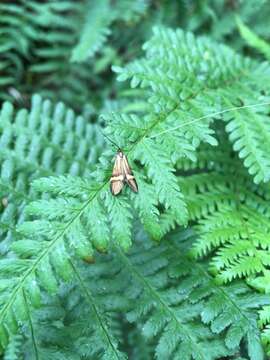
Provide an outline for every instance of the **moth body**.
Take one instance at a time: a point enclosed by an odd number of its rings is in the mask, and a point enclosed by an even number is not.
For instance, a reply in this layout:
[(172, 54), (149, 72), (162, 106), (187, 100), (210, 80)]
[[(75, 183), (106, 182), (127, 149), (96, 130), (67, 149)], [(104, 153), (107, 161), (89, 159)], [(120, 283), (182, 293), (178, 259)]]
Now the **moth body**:
[(129, 165), (126, 155), (123, 153), (121, 149), (118, 149), (113, 169), (112, 176), (110, 180), (110, 184), (111, 192), (114, 195), (118, 195), (122, 190), (125, 184), (126, 183), (134, 192), (138, 192), (138, 188), (136, 180)]

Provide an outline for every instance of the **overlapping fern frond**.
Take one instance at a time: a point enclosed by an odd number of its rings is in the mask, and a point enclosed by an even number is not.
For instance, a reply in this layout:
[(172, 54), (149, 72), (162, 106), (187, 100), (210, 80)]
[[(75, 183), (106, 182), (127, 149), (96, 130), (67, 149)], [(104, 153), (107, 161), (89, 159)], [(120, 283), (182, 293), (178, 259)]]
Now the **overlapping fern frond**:
[[(242, 340), (246, 336), (250, 359), (263, 359), (263, 354), (255, 318), (250, 313), (251, 308), (261, 306), (264, 301), (268, 302), (268, 296), (261, 296), (261, 303), (258, 297), (253, 303), (253, 295), (244, 284), (236, 283), (229, 287), (221, 287), (216, 284), (206, 271), (204, 265), (193, 262), (186, 254), (182, 242), (191, 240), (189, 235), (176, 233), (174, 237), (168, 238), (165, 244), (150, 250), (145, 243), (128, 258), (120, 249), (116, 249), (117, 253), (117, 261), (113, 263), (112, 268), (116, 268), (117, 264), (124, 264), (132, 278), (129, 282), (128, 294), (137, 304), (127, 315), (128, 320), (136, 323), (141, 322), (141, 328), (144, 335), (147, 339), (155, 339), (156, 343), (155, 355), (158, 359), (162, 359), (166, 356), (177, 359), (181, 357), (188, 359), (214, 359), (234, 353)], [(127, 281), (126, 273), (120, 273), (123, 280)]]
[[(269, 268), (268, 264), (269, 250), (269, 183), (255, 186), (238, 159), (231, 156), (233, 150), (222, 134), (220, 141), (223, 145), (219, 152), (214, 151), (208, 147), (201, 148), (198, 154), (197, 166), (201, 169), (199, 173), (180, 178), (180, 185), (182, 186), (191, 219), (199, 222), (195, 229), (199, 236), (193, 247), (191, 254), (197, 258), (211, 254), (210, 269), (221, 281), (227, 283), (236, 278), (245, 278), (248, 284), (260, 291), (269, 294)], [(269, 307), (265, 307), (260, 313), (260, 323), (263, 329), (263, 341), (269, 348)], [(179, 168), (194, 169), (194, 164), (187, 161), (180, 163)]]
[(249, 283), (261, 290), (268, 292), (268, 261), (267, 263), (269, 245), (268, 241), (269, 235), (269, 209), (268, 205), (269, 197), (269, 184), (256, 186), (248, 176), (237, 158), (233, 158), (226, 162), (222, 160), (225, 158), (229, 159), (230, 147), (223, 137), (222, 142), (226, 144), (219, 156), (210, 151), (201, 153), (201, 165), (206, 171), (183, 178), (179, 181), (184, 187), (188, 204), (189, 213), (192, 219), (200, 220), (197, 229), (200, 237), (194, 248), (194, 253), (198, 256), (205, 255), (215, 250), (215, 254), (212, 259), (212, 265), (225, 282), (237, 277), (247, 277)]
[[(269, 304), (268, 296), (253, 293), (244, 283), (237, 282), (229, 286), (219, 286), (207, 272), (205, 264), (192, 261), (188, 256), (186, 250), (190, 245), (193, 234), (176, 232), (160, 245), (155, 247), (143, 233), (138, 234), (131, 254), (125, 254), (118, 245), (113, 245), (114, 252), (110, 255), (97, 257), (96, 264), (86, 266), (70, 259), (70, 266), (72, 270), (72, 285), (60, 286), (60, 302), (50, 299), (46, 294), (46, 302), (41, 310), (31, 311), (32, 332), (27, 326), (22, 332), (27, 339), (35, 337), (36, 350), (30, 347), (31, 341), (23, 348), (30, 358), (35, 358), (35, 352), (42, 358), (51, 354), (61, 357), (78, 355), (93, 358), (97, 356), (103, 359), (120, 359), (125, 358), (124, 352), (119, 352), (123, 345), (117, 343), (117, 337), (124, 323), (136, 323), (143, 339), (149, 343), (158, 359), (163, 359), (165, 355), (176, 359), (184, 354), (186, 359), (215, 359), (247, 351), (251, 360), (263, 359), (263, 352), (260, 342), (259, 328), (256, 322), (258, 316), (256, 309)], [(45, 348), (45, 343), (54, 344), (54, 348)], [(115, 312), (121, 313), (122, 317), (116, 318)], [(245, 350), (241, 346), (244, 339), (246, 344)], [(68, 346), (64, 345), (68, 338)], [(28, 306), (34, 306), (31, 301)]]
[[(8, 244), (11, 238), (12, 225), (22, 222), (24, 216), (22, 210), (26, 202), (30, 201), (35, 196), (30, 188), (31, 181), (38, 178), (55, 174), (61, 174), (82, 175), (91, 170), (91, 164), (95, 163), (104, 145), (104, 141), (98, 125), (89, 125), (82, 116), (76, 116), (72, 110), (68, 109), (61, 103), (54, 107), (49, 100), (44, 101), (38, 96), (34, 96), (32, 100), (32, 111), (21, 110), (16, 113), (11, 104), (5, 103), (1, 111), (0, 137), (1, 155), (1, 197), (3, 203), (1, 217), (1, 234), (6, 237)], [(3, 254), (7, 245), (3, 240), (1, 246)]]

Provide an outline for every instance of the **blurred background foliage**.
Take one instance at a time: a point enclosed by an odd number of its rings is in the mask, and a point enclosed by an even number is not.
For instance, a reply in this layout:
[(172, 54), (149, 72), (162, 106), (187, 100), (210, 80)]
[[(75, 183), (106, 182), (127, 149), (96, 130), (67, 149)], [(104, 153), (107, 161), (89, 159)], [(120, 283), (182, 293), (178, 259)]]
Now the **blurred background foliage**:
[(38, 93), (55, 101), (61, 100), (76, 110), (83, 110), (95, 117), (102, 109), (111, 106), (117, 97), (118, 92), (124, 89), (117, 83), (111, 69), (111, 65), (123, 65), (132, 59), (140, 56), (142, 44), (149, 38), (153, 25), (161, 25), (182, 28), (193, 32), (198, 35), (207, 35), (251, 56), (260, 56), (258, 52), (249, 47), (244, 39), (240, 36), (235, 18), (236, 14), (259, 36), (267, 41), (270, 37), (269, 18), (270, 3), (265, 0), (181, 0), (177, 1), (161, 0), (138, 0), (134, 1), (122, 0), (79, 1), (29, 0), (20, 0), (16, 1), (0, 1), (0, 98), (29, 106), (32, 93)]

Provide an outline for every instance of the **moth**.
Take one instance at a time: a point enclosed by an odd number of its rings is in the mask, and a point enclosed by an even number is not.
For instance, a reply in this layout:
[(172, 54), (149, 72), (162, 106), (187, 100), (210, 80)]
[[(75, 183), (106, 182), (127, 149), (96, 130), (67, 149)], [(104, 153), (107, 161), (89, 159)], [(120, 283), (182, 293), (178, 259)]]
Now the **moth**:
[(103, 133), (103, 136), (107, 138), (117, 149), (117, 152), (113, 168), (112, 175), (110, 179), (110, 188), (112, 195), (117, 196), (121, 191), (126, 183), (134, 192), (138, 193), (138, 186), (135, 178), (129, 165), (127, 157), (123, 152), (118, 145)]
[(110, 179), (110, 185), (111, 193), (114, 195), (118, 195), (122, 190), (125, 184), (127, 184), (133, 191), (137, 193), (138, 191), (138, 186), (135, 178), (129, 165), (127, 157), (122, 151), (120, 148), (118, 148), (113, 169), (112, 175)]

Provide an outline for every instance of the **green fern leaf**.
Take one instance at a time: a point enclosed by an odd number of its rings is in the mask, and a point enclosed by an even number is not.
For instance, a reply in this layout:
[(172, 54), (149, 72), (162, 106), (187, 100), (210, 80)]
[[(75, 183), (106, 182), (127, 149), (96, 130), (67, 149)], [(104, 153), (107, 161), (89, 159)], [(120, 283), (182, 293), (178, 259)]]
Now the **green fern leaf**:
[(263, 54), (266, 58), (270, 59), (270, 45), (265, 41), (255, 34), (249, 27), (245, 25), (241, 19), (242, 18), (237, 17), (236, 20), (237, 25), (239, 29), (241, 35), (248, 44), (250, 46), (256, 49)]
[(108, 0), (102, 0), (98, 2), (89, 1), (87, 7), (87, 14), (85, 17), (85, 22), (83, 30), (82, 29), (79, 43), (75, 47), (72, 52), (71, 59), (72, 62), (82, 62), (95, 55), (95, 54), (103, 45), (107, 38), (110, 33), (109, 26), (114, 18), (113, 9), (110, 11), (110, 5)]

